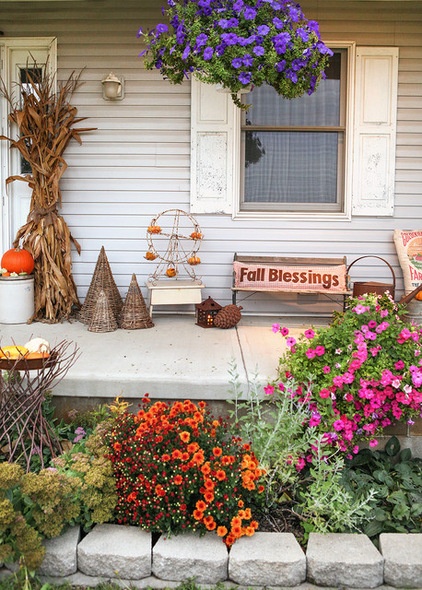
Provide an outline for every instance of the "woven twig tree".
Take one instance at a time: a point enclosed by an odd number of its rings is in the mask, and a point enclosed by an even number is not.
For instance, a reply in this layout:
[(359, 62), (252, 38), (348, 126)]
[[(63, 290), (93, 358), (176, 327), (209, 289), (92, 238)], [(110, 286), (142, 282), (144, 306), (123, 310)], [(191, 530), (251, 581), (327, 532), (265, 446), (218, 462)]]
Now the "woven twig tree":
[(123, 329), (145, 329), (153, 327), (154, 324), (149, 314), (140, 288), (135, 275), (133, 273), (131, 281), (119, 318), (119, 327)]
[(61, 201), (60, 180), (67, 167), (63, 154), (70, 141), (74, 139), (81, 144), (80, 134), (95, 128), (73, 128), (86, 118), (77, 118), (77, 109), (69, 104), (70, 98), (79, 84), (79, 75), (72, 74), (55, 93), (54, 78), (47, 74), (37, 75), (43, 69), (34, 64), (33, 68), (28, 67), (25, 83), (18, 82), (19, 97), (10, 94), (1, 80), (0, 92), (10, 105), (9, 121), (15, 125), (19, 133), (18, 140), (0, 135), (0, 139), (9, 141), (12, 148), (16, 148), (31, 167), (31, 174), (10, 176), (5, 183), (17, 180), (26, 182), (32, 190), (30, 209), (26, 224), (19, 229), (14, 242), (15, 246), (21, 244), (32, 253), (35, 261), (35, 311), (32, 319), (54, 323), (70, 317), (74, 307), (80, 306), (71, 270), (71, 243), (80, 254), (80, 246), (73, 237), (66, 223), (58, 211)]
[(84, 323), (89, 324), (92, 318), (99, 296), (102, 290), (106, 294), (114, 317), (117, 319), (122, 308), (123, 302), (113, 276), (111, 268), (103, 245), (99, 254), (94, 272), (86, 297), (79, 314), (79, 319)]

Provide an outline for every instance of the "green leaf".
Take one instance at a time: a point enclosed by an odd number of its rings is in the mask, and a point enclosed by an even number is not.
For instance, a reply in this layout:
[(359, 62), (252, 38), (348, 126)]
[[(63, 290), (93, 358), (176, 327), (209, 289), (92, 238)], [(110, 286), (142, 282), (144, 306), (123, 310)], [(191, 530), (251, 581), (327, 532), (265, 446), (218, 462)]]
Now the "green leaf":
[(399, 457), (400, 461), (404, 462), (410, 460), (412, 456), (411, 450), (408, 448), (401, 450)]
[(387, 442), (385, 446), (385, 451), (387, 455), (391, 457), (397, 455), (398, 452), (399, 454), (400, 448), (400, 443), (397, 437), (393, 436)]
[(364, 529), (364, 533), (369, 537), (373, 537), (383, 532), (384, 528), (383, 526), (383, 522), (375, 520), (373, 520), (366, 525)]

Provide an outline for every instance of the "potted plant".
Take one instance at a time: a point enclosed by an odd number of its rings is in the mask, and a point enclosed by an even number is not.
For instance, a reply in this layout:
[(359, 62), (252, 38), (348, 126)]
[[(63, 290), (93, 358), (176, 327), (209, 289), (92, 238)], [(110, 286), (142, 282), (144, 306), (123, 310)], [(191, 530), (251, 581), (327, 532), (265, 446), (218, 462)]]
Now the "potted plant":
[(169, 23), (159, 23), (150, 31), (139, 30), (138, 36), (146, 41), (146, 49), (140, 54), (145, 57), (146, 69), (158, 68), (165, 79), (177, 85), (193, 74), (202, 82), (221, 85), (230, 92), (235, 103), (241, 106), (237, 93), (252, 86), (270, 85), (282, 96), (289, 99), (299, 97), (305, 93), (313, 94), (323, 76), (332, 52), (321, 40), (317, 22), (306, 19), (297, 2), (280, 0), (179, 0), (168, 0), (168, 6), (162, 10)]
[(79, 75), (72, 74), (56, 93), (53, 79), (45, 73), (37, 75), (41, 68), (28, 68), (24, 87), (22, 83), (16, 84), (19, 90), (17, 98), (9, 94), (3, 81), (0, 87), (0, 91), (10, 106), (9, 121), (17, 127), (19, 134), (17, 140), (1, 135), (0, 139), (9, 141), (12, 148), (18, 149), (22, 157), (31, 166), (31, 174), (10, 176), (5, 183), (17, 180), (26, 182), (32, 190), (30, 209), (26, 224), (18, 230), (14, 243), (15, 247), (21, 245), (32, 254), (35, 262), (34, 276), (35, 308), (33, 319), (55, 323), (70, 316), (74, 307), (79, 307), (78, 296), (71, 272), (71, 242), (80, 253), (80, 246), (73, 237), (64, 219), (57, 211), (62, 202), (59, 182), (68, 165), (62, 155), (72, 138), (81, 143), (80, 134), (91, 129), (73, 127), (85, 119), (77, 117), (77, 109), (68, 102), (79, 83)]

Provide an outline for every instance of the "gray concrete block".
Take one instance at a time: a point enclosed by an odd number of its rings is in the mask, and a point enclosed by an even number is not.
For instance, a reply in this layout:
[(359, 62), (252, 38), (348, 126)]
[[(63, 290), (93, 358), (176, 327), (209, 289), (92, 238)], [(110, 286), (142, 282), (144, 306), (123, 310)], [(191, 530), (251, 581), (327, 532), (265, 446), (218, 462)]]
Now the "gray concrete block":
[(164, 580), (183, 581), (192, 578), (198, 583), (213, 584), (227, 579), (228, 571), (228, 553), (227, 548), (221, 539), (214, 533), (208, 533), (202, 536), (192, 533), (186, 533), (182, 535), (169, 537), (161, 536), (153, 548), (152, 571), (155, 576)]
[(231, 548), (229, 558), (229, 577), (232, 581), (245, 586), (295, 586), (306, 580), (306, 559), (303, 551), (292, 533), (277, 533), (257, 532), (251, 537), (243, 537), (236, 541)]
[(151, 575), (151, 534), (136, 527), (111, 524), (97, 525), (78, 545), (78, 569), (83, 573), (90, 576), (117, 577), (128, 579), (141, 579)]
[(384, 567), (384, 582), (398, 588), (422, 588), (422, 534), (386, 533), (380, 534), (380, 550), (385, 560)]
[(374, 588), (383, 584), (383, 577), (384, 559), (366, 535), (358, 534), (339, 534), (331, 533), (325, 534), (311, 533), (309, 539), (306, 552), (307, 564), (307, 576), (309, 581), (324, 586), (344, 586), (352, 588)]
[(76, 526), (70, 528), (57, 538), (47, 539), (43, 542), (46, 552), (43, 562), (38, 570), (39, 575), (64, 576), (71, 575), (77, 571), (77, 548), (80, 537), (80, 527)]

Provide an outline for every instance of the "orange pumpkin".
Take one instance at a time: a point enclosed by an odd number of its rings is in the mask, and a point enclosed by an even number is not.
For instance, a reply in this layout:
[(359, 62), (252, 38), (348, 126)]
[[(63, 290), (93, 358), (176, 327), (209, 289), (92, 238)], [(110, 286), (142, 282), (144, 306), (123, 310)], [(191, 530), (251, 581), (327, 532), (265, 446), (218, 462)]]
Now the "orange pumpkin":
[(168, 267), (166, 271), (166, 275), (171, 278), (176, 276), (177, 272), (175, 268), (173, 267)]
[(153, 252), (149, 251), (147, 251), (145, 255), (145, 259), (151, 261), (156, 259), (157, 257)]
[(203, 238), (202, 233), (195, 231), (191, 233), (190, 237), (194, 240), (199, 240)]
[(421, 301), (422, 301), (422, 291), (420, 291), (416, 294), (415, 298), (416, 300)]
[(188, 259), (188, 263), (191, 265), (196, 265), (200, 264), (201, 261), (199, 257), (197, 256), (193, 256), (189, 258)]
[(16, 248), (8, 250), (4, 253), (1, 262), (1, 267), (5, 269), (10, 273), (15, 273), (19, 274), (24, 273), (31, 274), (34, 269), (34, 260), (30, 252), (24, 249)]
[(148, 228), (147, 232), (153, 234), (157, 234), (161, 233), (161, 227), (157, 225), (150, 225)]

